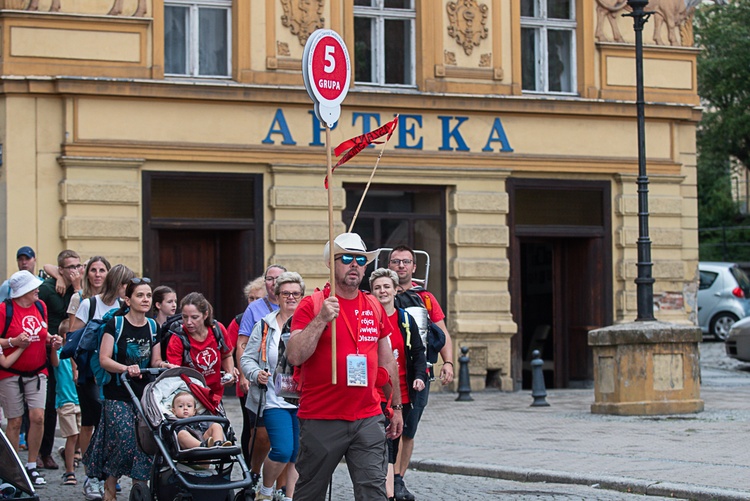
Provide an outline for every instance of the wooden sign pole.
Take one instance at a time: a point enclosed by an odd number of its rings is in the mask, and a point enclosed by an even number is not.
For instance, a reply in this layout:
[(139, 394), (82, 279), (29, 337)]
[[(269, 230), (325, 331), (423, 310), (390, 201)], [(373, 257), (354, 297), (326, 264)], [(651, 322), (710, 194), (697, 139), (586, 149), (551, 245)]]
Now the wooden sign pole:
[[(330, 128), (327, 124), (325, 128), (326, 136), (326, 150), (327, 168), (328, 190), (327, 188), (328, 204), (329, 236), (329, 264), (330, 272), (329, 276), (330, 290), (330, 297), (335, 297), (335, 278), (334, 265), (335, 261), (334, 244), (333, 210), (332, 189), (332, 160), (330, 140)], [(337, 384), (337, 366), (336, 327), (336, 319), (334, 318), (330, 323), (331, 333), (332, 367), (331, 381), (333, 385)]]

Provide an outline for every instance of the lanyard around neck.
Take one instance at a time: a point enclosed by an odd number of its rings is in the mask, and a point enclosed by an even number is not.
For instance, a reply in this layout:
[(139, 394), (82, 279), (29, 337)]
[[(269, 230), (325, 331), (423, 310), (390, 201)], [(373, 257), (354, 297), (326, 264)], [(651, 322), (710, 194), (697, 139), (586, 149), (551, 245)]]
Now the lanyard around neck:
[(355, 331), (351, 326), (347, 315), (342, 312), (341, 315), (354, 342), (356, 350), (356, 354), (359, 355), (358, 344), (358, 335), (360, 325), (361, 327), (362, 303), (362, 293), (358, 291), (358, 300), (357, 323), (357, 330)]

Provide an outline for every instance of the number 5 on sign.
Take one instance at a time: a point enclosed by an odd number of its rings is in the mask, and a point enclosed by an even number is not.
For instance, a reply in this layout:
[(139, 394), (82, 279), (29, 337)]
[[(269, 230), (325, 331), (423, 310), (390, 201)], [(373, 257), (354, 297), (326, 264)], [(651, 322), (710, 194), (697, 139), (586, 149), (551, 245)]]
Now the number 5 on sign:
[(339, 119), (341, 110), (341, 103), (347, 95), (351, 76), (351, 69), (348, 51), (342, 38), (333, 30), (317, 30), (309, 37), (304, 49), (303, 62), (303, 75), (305, 86), (315, 105), (316, 117), (331, 129)]

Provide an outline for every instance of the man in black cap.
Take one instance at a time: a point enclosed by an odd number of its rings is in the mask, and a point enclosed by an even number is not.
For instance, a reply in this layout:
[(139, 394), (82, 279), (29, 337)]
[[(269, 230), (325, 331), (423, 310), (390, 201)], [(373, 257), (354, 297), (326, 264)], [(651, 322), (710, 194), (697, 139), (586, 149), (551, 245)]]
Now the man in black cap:
[[(26, 270), (35, 275), (36, 258), (34, 250), (29, 246), (23, 246), (17, 250), (17, 259), (18, 271)], [(9, 281), (7, 280), (0, 285), (0, 302), (10, 297), (10, 288)]]

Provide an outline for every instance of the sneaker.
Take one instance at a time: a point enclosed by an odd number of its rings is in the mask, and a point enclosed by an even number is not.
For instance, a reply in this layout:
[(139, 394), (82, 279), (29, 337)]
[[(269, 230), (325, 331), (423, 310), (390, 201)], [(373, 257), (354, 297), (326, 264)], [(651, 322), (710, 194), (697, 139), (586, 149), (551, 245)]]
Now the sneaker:
[(46, 481), (37, 470), (37, 468), (26, 468), (26, 471), (33, 485), (38, 486), (46, 485)]
[(264, 495), (260, 493), (258, 493), (255, 495), (255, 499), (256, 501), (265, 500), (271, 501), (275, 499), (273, 495)]
[(394, 481), (394, 496), (397, 501), (415, 501), (415, 497), (406, 487), (402, 479), (401, 481)]
[(86, 477), (83, 484), (83, 491), (85, 499), (90, 501), (101, 500), (103, 496), (99, 489), (101, 483), (98, 479)]
[(273, 501), (283, 501), (286, 496), (286, 488), (284, 487), (275, 491), (273, 497)]

